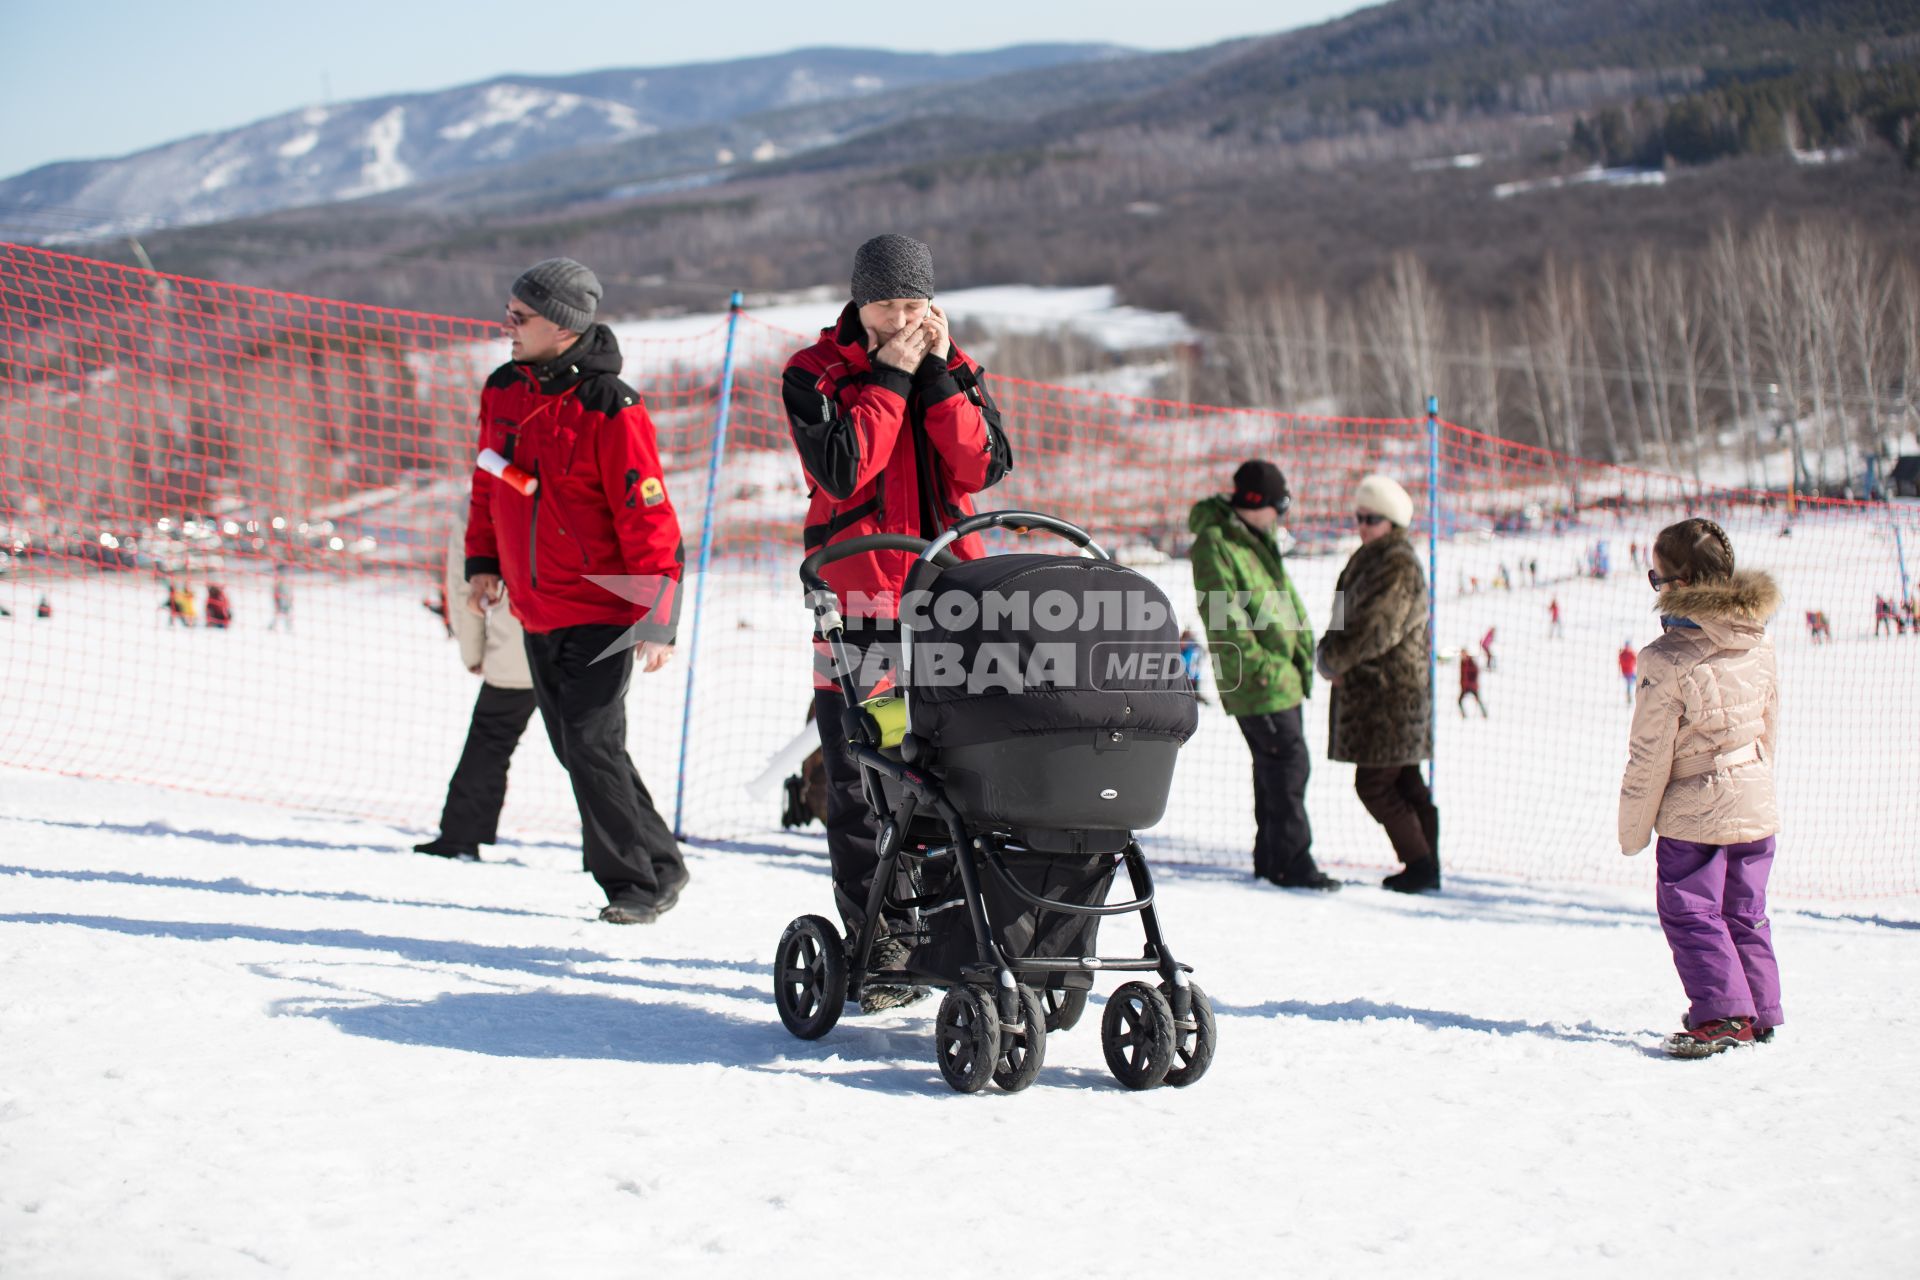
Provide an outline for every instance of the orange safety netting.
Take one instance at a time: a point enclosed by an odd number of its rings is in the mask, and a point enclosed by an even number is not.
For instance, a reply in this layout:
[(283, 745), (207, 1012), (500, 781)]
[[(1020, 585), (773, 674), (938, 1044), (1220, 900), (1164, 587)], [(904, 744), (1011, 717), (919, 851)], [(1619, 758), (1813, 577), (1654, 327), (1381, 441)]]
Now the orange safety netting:
[[(136, 781), (388, 819), (410, 833), (432, 831), (478, 685), (457, 658), (437, 610), (472, 468), (479, 383), (507, 353), (494, 325), (163, 276), (13, 245), (0, 249), (0, 608), (0, 764)], [(1920, 519), (1914, 507), (1800, 500), (1564, 457), (1440, 421), (1320, 417), (1179, 403), (993, 377), (1016, 468), (979, 506), (1039, 508), (1077, 523), (1164, 588), (1199, 632), (1186, 555), (1188, 510), (1249, 457), (1271, 457), (1290, 477), (1289, 565), (1315, 627), (1329, 625), (1335, 578), (1352, 548), (1351, 491), (1368, 471), (1395, 475), (1414, 497), (1423, 560), (1433, 532), (1438, 790), (1446, 865), (1456, 871), (1633, 883), (1650, 870), (1617, 854), (1614, 810), (1632, 695), (1618, 656), (1658, 634), (1643, 556), (1659, 527), (1688, 513), (1712, 514), (1726, 526), (1744, 563), (1772, 572), (1787, 602), (1775, 623), (1786, 723), (1779, 765), (1783, 829), (1775, 882), (1786, 892), (1831, 896), (1914, 893), (1912, 746), (1920, 699), (1920, 630), (1904, 611)], [(785, 357), (812, 338), (740, 317), (618, 325), (628, 373), (650, 407), (696, 580), (689, 583), (679, 665), (634, 681), (629, 747), (658, 801), (688, 838), (737, 839), (778, 828), (780, 792), (750, 785), (804, 725), (810, 687), (807, 613), (796, 574), (807, 494), (780, 400)], [(1246, 866), (1253, 828), (1247, 746), (1215, 704), (1183, 753), (1167, 818), (1147, 838), (1157, 857)], [(1390, 868), (1392, 851), (1352, 794), (1350, 767), (1326, 763), (1326, 700), (1307, 702), (1316, 856), (1336, 868)], [(572, 797), (536, 726), (516, 755), (503, 832), (573, 839)], [(1481, 699), (1456, 702), (1460, 650), (1482, 666)], [(730, 334), (734, 374), (724, 440), (715, 451)], [(208, 626), (207, 594), (225, 595), (228, 626)]]

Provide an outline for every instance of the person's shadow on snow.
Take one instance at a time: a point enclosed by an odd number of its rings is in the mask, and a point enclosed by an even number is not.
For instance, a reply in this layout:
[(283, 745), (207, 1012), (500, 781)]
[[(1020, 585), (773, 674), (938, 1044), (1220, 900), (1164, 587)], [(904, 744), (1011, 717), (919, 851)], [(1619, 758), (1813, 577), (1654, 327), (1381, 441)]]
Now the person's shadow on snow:
[[(821, 1041), (792, 1038), (776, 1017), (766, 964), (698, 957), (615, 956), (585, 947), (516, 946), (371, 933), (353, 929), (295, 929), (225, 922), (189, 922), (29, 912), (0, 914), (0, 922), (79, 926), (130, 936), (206, 942), (249, 941), (346, 953), (327, 962), (440, 970), (449, 965), (555, 981), (602, 983), (616, 990), (659, 993), (668, 999), (624, 999), (612, 994), (545, 990), (445, 993), (423, 1001), (372, 997), (363, 989), (339, 996), (311, 995), (277, 1002), (271, 1013), (325, 1020), (349, 1034), (406, 1045), (446, 1048), (492, 1056), (543, 1059), (602, 1059), (671, 1065), (715, 1065), (782, 1074), (806, 1074), (848, 1086), (884, 1092), (952, 1096), (934, 1061), (930, 1017), (905, 1026), (850, 1017)], [(763, 1015), (736, 1014), (682, 1002), (688, 996), (759, 1002)], [(1054, 1083), (1120, 1087), (1090, 1073), (1053, 1070), (1046, 1074)], [(288, 979), (287, 958), (273, 954), (249, 966)], [(303, 959), (297, 981), (345, 992), (322, 978)], [(670, 976), (674, 969), (711, 973), (707, 982)]]

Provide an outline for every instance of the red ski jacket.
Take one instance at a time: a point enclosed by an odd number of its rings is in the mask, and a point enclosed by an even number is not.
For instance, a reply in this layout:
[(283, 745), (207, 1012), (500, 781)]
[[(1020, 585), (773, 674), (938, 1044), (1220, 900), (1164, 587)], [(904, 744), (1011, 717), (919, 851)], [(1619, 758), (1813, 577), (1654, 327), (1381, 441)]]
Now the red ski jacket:
[[(473, 473), (465, 551), (465, 577), (497, 572), (505, 582), (512, 613), (529, 633), (587, 624), (640, 625), (640, 638), (672, 643), (683, 551), (678, 519), (667, 495), (652, 422), (637, 392), (617, 378), (622, 362), (616, 339), (604, 325), (594, 325), (572, 347), (542, 366), (508, 362), (490, 374), (481, 396), (478, 450), (493, 449), (539, 481), (531, 497), (477, 467)], [(597, 575), (626, 580), (608, 584), (590, 580)]]
[[(945, 361), (929, 354), (913, 375), (870, 361), (858, 310), (849, 304), (835, 325), (822, 330), (819, 341), (790, 358), (783, 379), (783, 398), (792, 434), (809, 482), (810, 504), (802, 537), (806, 552), (866, 533), (895, 533), (931, 539), (975, 510), (970, 497), (993, 485), (1012, 469), (1010, 448), (1000, 425), (1000, 412), (983, 385), (984, 370), (954, 345)], [(851, 623), (859, 616), (895, 618), (903, 582), (914, 557), (904, 552), (876, 552), (853, 557), (828, 567), (825, 573)], [(985, 555), (980, 538), (968, 537), (951, 548), (960, 559)], [(849, 601), (851, 595), (864, 596), (869, 604)]]
[(1630, 647), (1625, 647), (1617, 654), (1620, 671), (1623, 677), (1632, 677), (1636, 674), (1637, 666), (1637, 653)]

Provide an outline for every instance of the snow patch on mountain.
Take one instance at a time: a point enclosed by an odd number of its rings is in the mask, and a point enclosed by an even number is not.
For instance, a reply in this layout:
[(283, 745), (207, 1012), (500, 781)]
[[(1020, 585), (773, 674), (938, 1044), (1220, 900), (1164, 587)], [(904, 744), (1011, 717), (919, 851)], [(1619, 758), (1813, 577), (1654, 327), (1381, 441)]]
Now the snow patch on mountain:
[(365, 146), (373, 155), (362, 167), (363, 183), (345, 193), (349, 197), (372, 194), (405, 186), (414, 181), (412, 170), (399, 158), (399, 151), (405, 137), (406, 107), (394, 107), (377, 119), (365, 133)]

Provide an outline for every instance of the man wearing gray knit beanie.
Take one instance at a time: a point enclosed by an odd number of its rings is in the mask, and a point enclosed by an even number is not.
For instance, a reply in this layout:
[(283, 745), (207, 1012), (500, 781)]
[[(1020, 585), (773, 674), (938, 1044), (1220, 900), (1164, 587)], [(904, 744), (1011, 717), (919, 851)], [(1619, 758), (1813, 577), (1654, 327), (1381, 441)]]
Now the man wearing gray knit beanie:
[(528, 267), (510, 285), (504, 322), (513, 358), (489, 375), (481, 396), (479, 458), (473, 474), (464, 552), (469, 609), (482, 614), (504, 602), (521, 625), (534, 696), (557, 757), (571, 777), (581, 820), (584, 862), (609, 898), (599, 918), (615, 925), (649, 923), (675, 905), (689, 876), (671, 830), (656, 809), (627, 752), (625, 701), (637, 654), (643, 672), (659, 672), (672, 657), (683, 554), (679, 524), (667, 493), (652, 421), (637, 391), (619, 378), (624, 363), (613, 330), (594, 321), (603, 290), (593, 271), (570, 259), (553, 257)]
[(594, 273), (584, 265), (565, 257), (540, 261), (520, 274), (509, 290), (512, 299), (521, 302), (530, 314), (518, 313), (511, 303), (507, 307), (513, 347), (515, 361), (541, 362), (552, 357), (586, 333), (594, 323), (603, 288)]

